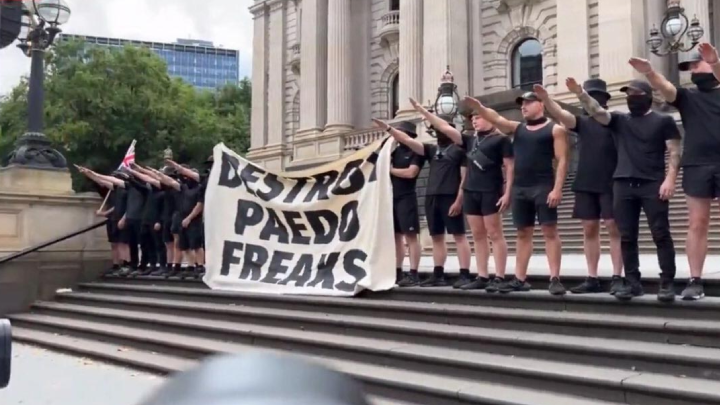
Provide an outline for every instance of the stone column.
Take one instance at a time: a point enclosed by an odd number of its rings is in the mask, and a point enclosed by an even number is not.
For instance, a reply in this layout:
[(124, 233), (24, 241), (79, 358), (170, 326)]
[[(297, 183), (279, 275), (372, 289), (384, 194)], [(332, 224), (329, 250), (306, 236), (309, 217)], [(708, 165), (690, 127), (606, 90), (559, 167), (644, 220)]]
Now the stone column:
[(297, 133), (298, 137), (321, 132), (325, 128), (327, 107), (327, 90), (326, 86), (327, 74), (327, 21), (328, 0), (303, 0), (303, 17), (301, 21), (301, 36), (303, 40), (301, 48), (300, 103), (300, 128)]
[(557, 93), (567, 92), (564, 82), (567, 77), (574, 77), (581, 83), (590, 77), (589, 62), (590, 58), (589, 51), (589, 41), (588, 0), (557, 0), (557, 64), (558, 82)]
[(399, 87), (400, 109), (399, 115), (405, 115), (415, 112), (409, 102), (410, 97), (414, 98), (423, 104), (422, 91), (423, 23), (423, 0), (400, 0), (399, 47)]
[(350, 0), (330, 0), (328, 4), (328, 58), (327, 103), (327, 124), (325, 130), (329, 132), (345, 132), (352, 129), (352, 96), (351, 92), (352, 84), (351, 78), (352, 70), (351, 66), (352, 58), (351, 37), (352, 33), (349, 29), (351, 22), (351, 9)]
[(709, 41), (717, 46), (720, 45), (720, 1), (712, 1), (713, 11), (713, 21), (709, 22), (714, 26), (714, 34), (711, 40), (708, 36)]
[(471, 88), (470, 95), (475, 96), (483, 95), (485, 91), (485, 85), (484, 80), (485, 76), (484, 69), (483, 41), (482, 28), (483, 24), (482, 11), (482, 0), (470, 0), (470, 16), (469, 20), (471, 36), (470, 40), (472, 53), (471, 54)]
[(287, 48), (285, 27), (286, 23), (286, 0), (272, 0), (267, 2), (270, 10), (269, 23), (268, 70), (268, 122), (267, 126), (268, 130), (267, 145), (279, 145), (283, 143), (285, 122), (285, 103), (286, 65)]
[(252, 104), (251, 127), (251, 150), (262, 148), (266, 144), (267, 128), (267, 44), (267, 9), (264, 3), (260, 3), (250, 8), (254, 18), (253, 56), (252, 79)]
[(627, 62), (632, 56), (646, 57), (649, 52), (646, 47), (647, 31), (645, 21), (645, 7), (644, 0), (603, 0), (598, 2), (598, 11), (600, 70), (600, 77), (607, 81), (610, 92), (616, 90), (629, 81), (640, 77)]

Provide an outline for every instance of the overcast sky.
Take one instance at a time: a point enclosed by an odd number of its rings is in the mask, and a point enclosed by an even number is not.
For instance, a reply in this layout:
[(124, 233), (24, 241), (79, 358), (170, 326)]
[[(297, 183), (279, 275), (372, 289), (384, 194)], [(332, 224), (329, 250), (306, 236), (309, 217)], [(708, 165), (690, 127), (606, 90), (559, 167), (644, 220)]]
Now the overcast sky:
[[(65, 0), (73, 11), (68, 23), (61, 27), (65, 33), (165, 42), (173, 42), (178, 38), (200, 39), (213, 41), (215, 45), (240, 51), (240, 77), (250, 76), (251, 67), (253, 22), (251, 14), (248, 10), (253, 1), (249, 0)], [(22, 76), (29, 74), (30, 62), (15, 46), (11, 45), (0, 51), (0, 95), (5, 94), (17, 84)]]

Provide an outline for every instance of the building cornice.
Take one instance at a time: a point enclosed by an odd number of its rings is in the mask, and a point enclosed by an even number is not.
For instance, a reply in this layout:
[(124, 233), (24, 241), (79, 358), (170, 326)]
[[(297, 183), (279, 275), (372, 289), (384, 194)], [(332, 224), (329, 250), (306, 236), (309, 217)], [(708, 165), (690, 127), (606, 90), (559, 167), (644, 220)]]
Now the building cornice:
[(264, 16), (267, 11), (267, 2), (266, 0), (262, 0), (257, 2), (249, 8), (249, 11), (253, 14), (255, 18), (258, 18)]
[(284, 7), (287, 0), (266, 0), (266, 3), (271, 12), (273, 12), (281, 9)]

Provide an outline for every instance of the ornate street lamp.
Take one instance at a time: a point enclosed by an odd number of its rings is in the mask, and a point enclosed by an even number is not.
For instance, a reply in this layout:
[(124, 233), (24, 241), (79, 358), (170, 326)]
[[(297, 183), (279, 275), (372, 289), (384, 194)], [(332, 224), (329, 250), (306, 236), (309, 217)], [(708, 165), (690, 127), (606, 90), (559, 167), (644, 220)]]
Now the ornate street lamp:
[(44, 62), (45, 52), (53, 43), (56, 37), (61, 31), (59, 26), (66, 23), (70, 16), (70, 10), (64, 0), (24, 0), (23, 7), (22, 27), (20, 33), (18, 46), (26, 56), (31, 57), (31, 69), (28, 96), (28, 131), (18, 139), (15, 150), (11, 153), (8, 159), (8, 164), (29, 167), (49, 169), (63, 169), (67, 168), (67, 162), (61, 153), (51, 147), (51, 143), (43, 133), (44, 127), (44, 113), (43, 109), (44, 99)]
[[(654, 24), (649, 33), (650, 37), (646, 42), (650, 48), (651, 52), (658, 56), (665, 56), (682, 52), (687, 52), (693, 49), (697, 45), (704, 34), (704, 30), (696, 16), (690, 21), (684, 12), (684, 8), (680, 4), (680, 0), (670, 0), (663, 20), (659, 31)], [(686, 43), (685, 36), (690, 40), (689, 44)]]
[[(458, 116), (460, 100), (457, 90), (457, 86), (454, 82), (454, 77), (449, 69), (448, 65), (445, 72), (441, 78), (441, 83), (438, 89), (438, 93), (435, 102), (427, 109), (450, 122), (454, 122)], [(426, 123), (426, 129), (429, 134), (434, 136), (434, 130)]]

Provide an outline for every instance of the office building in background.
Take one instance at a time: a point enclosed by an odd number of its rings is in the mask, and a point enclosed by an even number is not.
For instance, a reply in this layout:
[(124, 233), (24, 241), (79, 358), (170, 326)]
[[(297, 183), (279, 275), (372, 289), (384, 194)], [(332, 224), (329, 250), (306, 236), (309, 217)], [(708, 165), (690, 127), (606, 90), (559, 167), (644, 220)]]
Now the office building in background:
[(169, 76), (178, 77), (197, 88), (202, 89), (214, 90), (227, 84), (237, 84), (239, 80), (239, 54), (238, 50), (232, 50), (215, 47), (212, 42), (199, 40), (185, 39), (179, 39), (174, 43), (167, 43), (78, 35), (62, 34), (61, 40), (65, 41), (76, 40), (83, 40), (88, 44), (111, 47), (122, 47), (129, 45), (147, 47), (157, 54), (167, 62)]

